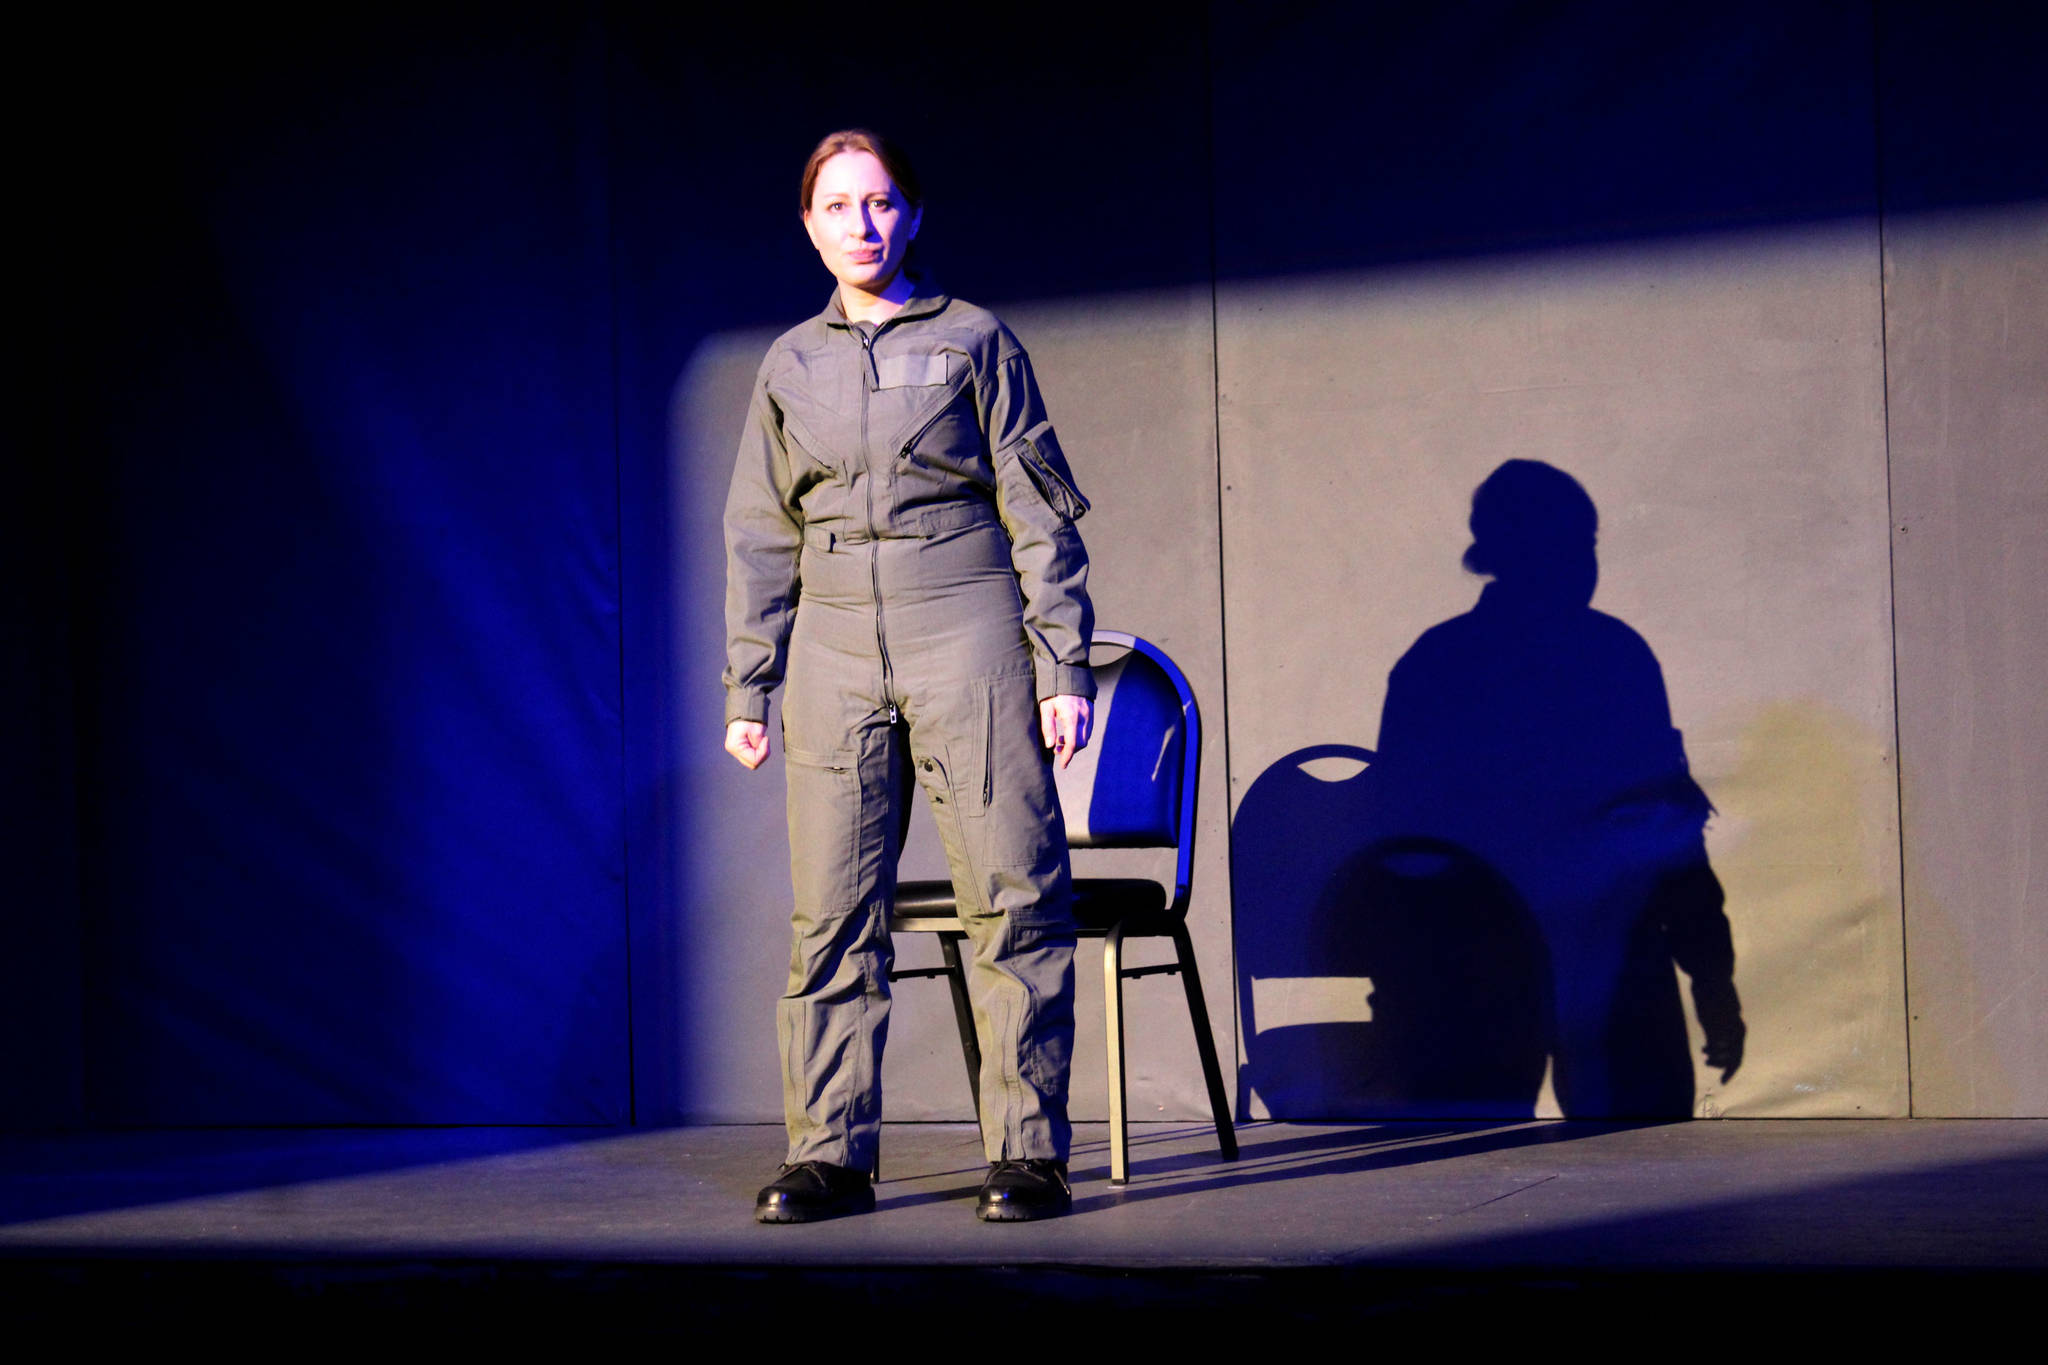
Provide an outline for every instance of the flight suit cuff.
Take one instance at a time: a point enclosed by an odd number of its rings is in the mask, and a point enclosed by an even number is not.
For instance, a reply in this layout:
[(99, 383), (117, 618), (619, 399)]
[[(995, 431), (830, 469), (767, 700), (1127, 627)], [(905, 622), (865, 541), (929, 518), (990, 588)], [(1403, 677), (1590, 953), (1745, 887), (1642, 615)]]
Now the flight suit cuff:
[(1041, 660), (1034, 660), (1037, 698), (1041, 701), (1057, 695), (1070, 695), (1093, 699), (1097, 693), (1091, 669), (1085, 665), (1052, 664)]
[(749, 721), (765, 723), (768, 715), (768, 694), (766, 689), (746, 687), (728, 689), (725, 711), (725, 724), (729, 726), (733, 721)]

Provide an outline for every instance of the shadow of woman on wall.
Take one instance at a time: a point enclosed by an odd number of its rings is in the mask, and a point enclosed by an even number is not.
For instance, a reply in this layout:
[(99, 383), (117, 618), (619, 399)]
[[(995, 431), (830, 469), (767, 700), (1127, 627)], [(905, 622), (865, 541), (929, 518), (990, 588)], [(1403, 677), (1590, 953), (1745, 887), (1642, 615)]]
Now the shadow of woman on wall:
[[(1534, 1110), (1547, 1058), (1558, 1103), (1572, 1117), (1683, 1117), (1693, 1108), (1693, 1066), (1673, 963), (1689, 976), (1709, 1064), (1732, 1076), (1745, 1039), (1721, 888), (1707, 860), (1702, 831), (1712, 806), (1689, 772), (1655, 656), (1635, 630), (1589, 606), (1597, 579), (1597, 509), (1576, 479), (1546, 463), (1508, 460), (1475, 490), (1465, 567), (1490, 579), (1472, 610), (1427, 630), (1396, 664), (1389, 681), (1377, 754), (1348, 751), (1366, 765), (1344, 780), (1314, 782), (1308, 769), (1336, 751), (1324, 745), (1280, 761), (1248, 793), (1235, 828), (1244, 972), (1286, 978), (1371, 978), (1368, 1019), (1248, 1026), (1246, 1083), (1281, 1117), (1527, 1115)], [(1261, 870), (1300, 858), (1287, 842), (1318, 830), (1325, 840), (1311, 860), (1315, 882), (1274, 897), (1260, 889)], [(1247, 1014), (1279, 993), (1248, 980)]]

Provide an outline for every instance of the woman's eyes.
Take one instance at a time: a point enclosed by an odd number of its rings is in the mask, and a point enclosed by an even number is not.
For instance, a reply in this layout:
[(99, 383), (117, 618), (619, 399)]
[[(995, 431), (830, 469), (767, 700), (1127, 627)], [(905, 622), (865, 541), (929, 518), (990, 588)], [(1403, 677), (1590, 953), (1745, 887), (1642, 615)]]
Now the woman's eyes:
[[(894, 200), (889, 198), (878, 198), (868, 201), (867, 207), (874, 213), (892, 212), (898, 210)], [(824, 212), (831, 214), (839, 214), (851, 208), (851, 204), (840, 201), (833, 201), (824, 206)]]

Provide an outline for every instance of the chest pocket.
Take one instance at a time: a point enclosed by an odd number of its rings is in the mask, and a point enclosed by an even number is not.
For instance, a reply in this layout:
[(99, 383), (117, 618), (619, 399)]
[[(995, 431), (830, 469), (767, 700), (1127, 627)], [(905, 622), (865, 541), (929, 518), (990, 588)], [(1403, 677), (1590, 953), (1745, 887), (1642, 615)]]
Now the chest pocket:
[(972, 396), (971, 373), (965, 356), (954, 352), (935, 355), (889, 357), (878, 364), (885, 381), (895, 367), (913, 380), (900, 392), (914, 404), (896, 444), (904, 458), (938, 473), (986, 485), (991, 476), (981, 424)]
[(838, 459), (793, 414), (784, 412), (783, 423), (785, 442), (792, 454), (791, 474), (794, 481), (801, 486), (827, 475), (839, 475), (844, 472)]

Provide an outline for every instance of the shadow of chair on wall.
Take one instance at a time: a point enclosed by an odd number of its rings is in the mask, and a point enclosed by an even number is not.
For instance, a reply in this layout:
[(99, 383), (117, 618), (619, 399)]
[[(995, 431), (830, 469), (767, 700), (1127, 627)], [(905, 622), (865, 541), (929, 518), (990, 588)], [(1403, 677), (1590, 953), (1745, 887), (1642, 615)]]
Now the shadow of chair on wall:
[(1721, 887), (1708, 862), (1702, 833), (1712, 806), (1689, 772), (1656, 658), (1635, 630), (1589, 606), (1597, 578), (1595, 507), (1575, 479), (1550, 465), (1516, 459), (1501, 466), (1476, 490), (1466, 568), (1490, 578), (1473, 609), (1427, 630), (1392, 669), (1376, 751), (1332, 743), (1298, 750), (1266, 769), (1248, 792), (1233, 823), (1233, 870), (1245, 1052), (1238, 1098), (1243, 1113), (1255, 1094), (1276, 1119), (1531, 1117), (1546, 1076), (1567, 1117), (1678, 1118), (1692, 1113), (1694, 1069), (1674, 963), (1690, 978), (1708, 1062), (1730, 1076), (1741, 1059), (1744, 1035)]

